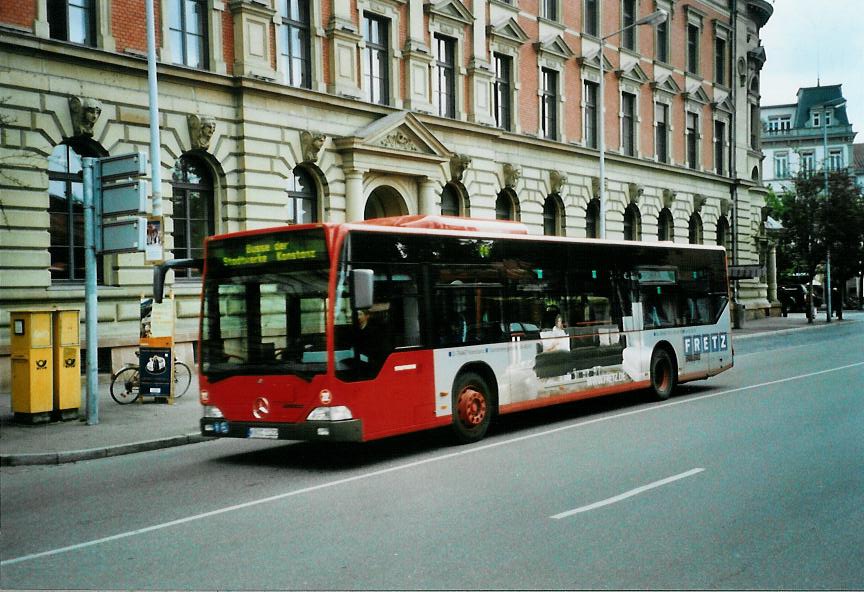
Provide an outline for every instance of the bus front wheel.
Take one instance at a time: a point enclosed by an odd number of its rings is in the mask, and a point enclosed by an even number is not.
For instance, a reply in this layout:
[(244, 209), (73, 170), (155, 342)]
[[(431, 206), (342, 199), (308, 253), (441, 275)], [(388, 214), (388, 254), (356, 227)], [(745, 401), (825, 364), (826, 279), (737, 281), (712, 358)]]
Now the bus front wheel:
[(666, 349), (661, 348), (657, 348), (652, 355), (650, 366), (651, 380), (652, 389), (656, 398), (662, 400), (668, 399), (675, 387), (677, 375), (675, 362)]
[(457, 377), (453, 391), (453, 426), (460, 443), (471, 443), (481, 440), (487, 432), (492, 416), (492, 403), (488, 386), (482, 377), (474, 373), (466, 372)]

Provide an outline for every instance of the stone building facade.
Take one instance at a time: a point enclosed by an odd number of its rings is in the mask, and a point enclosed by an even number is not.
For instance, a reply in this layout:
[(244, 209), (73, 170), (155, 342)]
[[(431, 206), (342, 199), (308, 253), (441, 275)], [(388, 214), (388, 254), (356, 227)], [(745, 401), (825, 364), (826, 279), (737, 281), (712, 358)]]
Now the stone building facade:
[[(342, 221), (398, 214), (437, 213), (522, 220), (533, 233), (596, 237), (598, 222), (598, 116), (605, 110), (608, 239), (691, 241), (726, 245), (735, 264), (759, 264), (761, 214), (764, 202), (759, 144), (759, 73), (765, 58), (758, 33), (773, 11), (768, 0), (156, 0), (160, 153), (166, 256), (181, 257), (198, 255), (204, 235), (307, 221)], [(24, 0), (0, 3), (0, 110), (2, 114), (0, 198), (0, 367), (8, 380), (9, 309), (36, 306), (83, 306), (83, 265), (81, 261), (80, 158), (149, 150), (149, 128), (144, 0), (97, 0), (88, 3)], [(150, 292), (152, 270), (141, 254), (104, 255), (99, 261), (99, 342), (106, 366), (109, 350), (134, 349), (138, 339), (139, 297)], [(176, 303), (178, 340), (191, 343), (197, 330), (199, 283), (193, 274), (169, 275)], [(764, 277), (736, 281), (736, 296), (752, 315), (765, 314), (770, 305)], [(660, 27), (638, 26), (600, 40), (660, 8), (670, 16)], [(605, 98), (596, 96), (602, 58), (605, 71)]]

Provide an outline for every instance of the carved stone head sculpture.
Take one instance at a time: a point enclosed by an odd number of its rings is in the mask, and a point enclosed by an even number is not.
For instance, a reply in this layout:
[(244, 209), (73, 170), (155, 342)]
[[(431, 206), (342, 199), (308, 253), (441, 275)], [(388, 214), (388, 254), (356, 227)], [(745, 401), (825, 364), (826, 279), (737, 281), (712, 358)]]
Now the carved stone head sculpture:
[(471, 163), (472, 161), (470, 156), (463, 154), (452, 154), (450, 161), (451, 179), (454, 181), (462, 181), (465, 172)]
[(187, 118), (190, 138), (191, 148), (194, 149), (208, 150), (212, 138), (215, 132), (216, 122), (215, 118), (210, 116), (200, 116), (196, 114), (189, 114)]
[(317, 162), (320, 151), (327, 137), (326, 135), (317, 132), (301, 131), (300, 135), (303, 158), (303, 162), (312, 163)]
[(94, 126), (102, 112), (101, 103), (97, 100), (92, 98), (82, 97), (69, 97), (69, 104), (74, 136), (87, 136), (92, 137), (94, 132)]
[(567, 183), (568, 178), (566, 174), (557, 170), (550, 170), (550, 193), (561, 195), (562, 192)]
[(522, 172), (520, 168), (509, 163), (505, 163), (503, 166), (504, 184), (506, 188), (515, 189), (521, 176)]

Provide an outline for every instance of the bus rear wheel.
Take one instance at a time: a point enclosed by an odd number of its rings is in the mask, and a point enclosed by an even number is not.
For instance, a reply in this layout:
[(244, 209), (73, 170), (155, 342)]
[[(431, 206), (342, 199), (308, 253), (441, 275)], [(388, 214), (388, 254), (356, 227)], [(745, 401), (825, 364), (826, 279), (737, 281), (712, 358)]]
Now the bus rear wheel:
[(489, 427), (493, 411), (489, 388), (482, 377), (474, 373), (466, 372), (458, 376), (454, 384), (453, 395), (453, 426), (458, 440), (462, 443), (471, 443), (481, 440), (485, 435)]
[(651, 380), (651, 386), (656, 398), (660, 400), (665, 400), (669, 398), (675, 388), (677, 375), (676, 365), (675, 362), (666, 349), (660, 348), (656, 348), (652, 355), (650, 366)]

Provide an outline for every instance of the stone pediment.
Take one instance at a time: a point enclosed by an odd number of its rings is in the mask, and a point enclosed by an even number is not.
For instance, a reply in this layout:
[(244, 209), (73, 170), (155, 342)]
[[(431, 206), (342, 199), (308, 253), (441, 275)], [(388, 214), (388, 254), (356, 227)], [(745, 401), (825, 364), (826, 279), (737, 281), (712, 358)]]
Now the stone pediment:
[(699, 84), (691, 85), (688, 89), (681, 93), (685, 100), (691, 100), (703, 104), (709, 104), (711, 101), (699, 82)]
[(627, 67), (615, 71), (618, 77), (641, 85), (650, 81), (650, 79), (636, 61)]
[[(595, 50), (585, 54), (577, 59), (581, 67), (591, 67), (599, 70), (600, 66), (600, 60), (599, 62), (600, 50), (595, 48)], [(604, 71), (611, 72), (615, 70), (615, 68), (609, 59), (604, 54), (603, 59), (603, 63)]]
[(399, 111), (377, 120), (357, 130), (354, 135), (340, 138), (334, 141), (335, 148), (342, 153), (345, 163), (348, 167), (396, 169), (402, 167), (406, 172), (422, 162), (424, 167), (432, 164), (436, 166), (450, 161), (451, 153), (413, 113), (406, 111)]
[(458, 0), (443, 0), (426, 4), (425, 11), (437, 18), (444, 18), (465, 25), (472, 25), (475, 19), (472, 13)]
[(521, 46), (528, 41), (529, 37), (522, 27), (518, 23), (515, 18), (510, 17), (495, 25), (490, 25), (487, 29), (489, 35), (495, 42), (517, 46)]
[(545, 41), (536, 43), (535, 46), (539, 53), (547, 53), (564, 60), (572, 58), (575, 54), (560, 35), (558, 35)]
[(726, 97), (721, 100), (712, 103), (712, 107), (716, 110), (732, 114), (734, 110), (731, 100), (731, 96), (727, 95)]
[(651, 83), (652, 88), (656, 91), (664, 92), (672, 95), (681, 93), (681, 88), (677, 83), (673, 77), (670, 75), (657, 80)]

